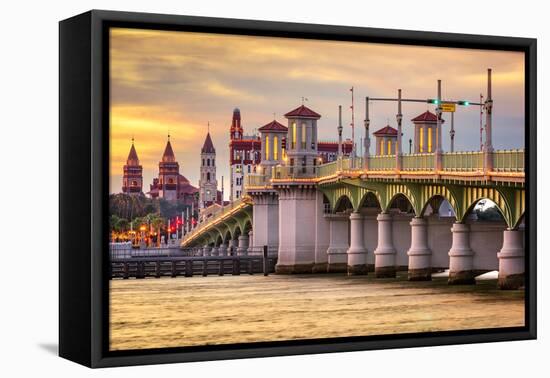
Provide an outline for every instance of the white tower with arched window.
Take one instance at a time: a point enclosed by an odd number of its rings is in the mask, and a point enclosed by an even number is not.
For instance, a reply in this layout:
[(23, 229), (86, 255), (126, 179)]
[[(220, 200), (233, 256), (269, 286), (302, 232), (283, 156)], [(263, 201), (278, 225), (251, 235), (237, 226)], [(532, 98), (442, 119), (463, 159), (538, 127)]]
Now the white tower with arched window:
[(287, 135), (288, 128), (275, 120), (274, 120), (258, 129), (261, 134), (261, 168), (266, 176), (271, 176), (271, 170), (273, 166), (280, 164), (283, 159), (283, 147), (282, 149), (283, 140)]
[[(436, 141), (438, 137), (437, 130), (437, 116), (429, 111), (427, 111), (410, 120), (414, 123), (414, 153), (431, 153), (435, 152), (436, 145)], [(443, 124), (444, 120), (441, 121)]]
[(199, 204), (200, 208), (205, 208), (217, 201), (217, 190), (216, 167), (215, 161), (216, 157), (216, 153), (212, 141), (210, 134), (208, 132), (205, 141), (201, 150), (201, 161), (199, 185)]
[(286, 165), (291, 166), (295, 173), (300, 174), (304, 174), (313, 173), (318, 162), (317, 139), (317, 121), (322, 116), (303, 105), (285, 114), (285, 116), (288, 120), (288, 129), (286, 142), (286, 146), (288, 158)]

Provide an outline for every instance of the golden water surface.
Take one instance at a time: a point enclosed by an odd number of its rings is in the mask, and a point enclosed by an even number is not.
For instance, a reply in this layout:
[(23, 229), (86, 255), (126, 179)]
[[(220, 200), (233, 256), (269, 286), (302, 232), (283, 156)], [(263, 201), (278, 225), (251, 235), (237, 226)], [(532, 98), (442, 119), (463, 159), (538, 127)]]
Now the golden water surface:
[(250, 342), (351, 336), (519, 326), (524, 326), (524, 291), (502, 291), (497, 289), (495, 280), (480, 281), (474, 286), (447, 286), (445, 278), (435, 278), (430, 282), (408, 282), (404, 273), (393, 279), (375, 280), (372, 275), (351, 277), (340, 275), (271, 275), (267, 277), (255, 275), (147, 279), (112, 280), (110, 286), (110, 350), (120, 350)]

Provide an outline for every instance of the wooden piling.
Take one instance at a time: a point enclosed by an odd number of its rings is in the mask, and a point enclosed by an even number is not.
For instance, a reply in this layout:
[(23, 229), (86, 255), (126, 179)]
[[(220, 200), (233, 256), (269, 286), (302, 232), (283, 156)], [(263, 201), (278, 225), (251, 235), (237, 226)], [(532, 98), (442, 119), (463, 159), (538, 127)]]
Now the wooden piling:
[(264, 276), (268, 276), (269, 272), (268, 261), (268, 249), (267, 245), (264, 245), (263, 248), (263, 261), (262, 259), (263, 267), (263, 272)]
[(224, 261), (225, 260), (221, 259), (219, 261), (219, 276), (223, 276), (224, 274)]
[(233, 275), (240, 275), (240, 260), (238, 259), (233, 259)]
[(185, 261), (185, 277), (189, 277), (193, 276), (193, 260), (189, 260)]
[(208, 274), (207, 270), (208, 266), (208, 262), (207, 259), (204, 259), (203, 262), (203, 269), (202, 276), (206, 277)]

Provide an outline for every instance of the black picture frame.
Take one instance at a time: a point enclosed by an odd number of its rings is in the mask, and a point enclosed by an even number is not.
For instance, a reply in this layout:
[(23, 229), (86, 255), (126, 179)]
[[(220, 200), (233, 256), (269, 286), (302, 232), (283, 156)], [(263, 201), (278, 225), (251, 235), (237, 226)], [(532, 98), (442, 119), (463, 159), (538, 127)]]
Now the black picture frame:
[[(93, 10), (60, 22), (59, 27), (59, 129), (60, 211), (59, 241), (59, 356), (90, 367), (101, 367), (242, 358), (442, 345), (534, 339), (537, 333), (536, 302), (536, 69), (537, 54), (536, 39), (320, 25), (138, 13)], [(525, 80), (526, 212), (526, 320), (525, 327), (373, 336), (196, 347), (169, 348), (116, 352), (108, 352), (108, 263), (104, 249), (108, 242), (108, 226), (106, 222), (108, 210), (108, 162), (109, 158), (108, 117), (109, 98), (108, 87), (108, 28), (114, 26), (135, 27), (149, 29), (195, 31), (261, 36), (333, 40), (516, 51), (525, 52)]]

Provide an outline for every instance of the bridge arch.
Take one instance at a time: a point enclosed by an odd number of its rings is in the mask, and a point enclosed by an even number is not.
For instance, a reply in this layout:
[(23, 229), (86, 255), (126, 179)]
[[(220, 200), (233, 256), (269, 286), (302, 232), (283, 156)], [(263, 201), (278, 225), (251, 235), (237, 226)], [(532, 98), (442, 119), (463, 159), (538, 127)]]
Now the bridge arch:
[(224, 232), (223, 243), (226, 244), (232, 239), (232, 236), (229, 228), (228, 227), (225, 233)]
[(247, 220), (246, 218), (243, 229), (243, 234), (247, 236), (248, 234), (252, 229), (252, 223), (251, 219), (248, 218)]
[(519, 216), (515, 218), (508, 200), (505, 195), (495, 188), (478, 188), (472, 187), (466, 189), (464, 192), (464, 204), (463, 211), (460, 215), (460, 218), (457, 213), (457, 220), (463, 221), (469, 215), (476, 204), (483, 200), (489, 200), (493, 202), (506, 222), (508, 228), (513, 229), (517, 226), (517, 220)]
[(354, 210), (353, 204), (350, 198), (345, 194), (344, 194), (337, 199), (334, 206), (334, 212), (342, 212), (347, 210), (350, 209)]
[(415, 214), (420, 214), (420, 202), (417, 197), (417, 196), (409, 186), (405, 184), (390, 184), (386, 186), (384, 199), (381, 203), (382, 209), (384, 212), (388, 210), (396, 197), (401, 196), (405, 197), (411, 205)]
[(218, 236), (217, 234), (216, 240), (214, 244), (216, 244), (213, 246), (218, 247), (223, 244), (223, 238), (221, 234), (219, 234)]
[[(446, 200), (450, 205), (454, 213), (457, 220), (461, 219), (461, 210), (459, 198), (461, 198), (455, 192), (455, 191), (448, 187), (443, 185), (424, 185), (419, 188), (420, 192), (421, 208), (419, 212), (419, 216), (424, 216), (429, 204), (435, 212), (437, 210), (433, 209), (434, 205), (442, 199)], [(438, 210), (441, 203), (440, 202), (437, 207)]]
[(417, 216), (417, 212), (413, 204), (414, 199), (409, 198), (406, 194), (402, 193), (395, 193), (389, 201), (387, 207), (388, 211), (391, 208), (398, 208), (401, 212), (408, 213), (412, 212)]
[(382, 208), (382, 200), (378, 192), (376, 191), (367, 190), (365, 194), (361, 197), (358, 208), (367, 207), (376, 207), (380, 209), (381, 212)]

